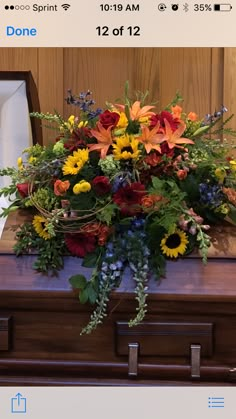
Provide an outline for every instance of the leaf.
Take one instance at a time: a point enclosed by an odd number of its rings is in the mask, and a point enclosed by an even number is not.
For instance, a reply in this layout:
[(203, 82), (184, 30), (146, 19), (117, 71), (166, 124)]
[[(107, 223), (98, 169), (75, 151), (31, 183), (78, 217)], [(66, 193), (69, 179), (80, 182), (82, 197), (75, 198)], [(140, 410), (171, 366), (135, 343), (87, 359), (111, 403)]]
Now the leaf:
[(201, 135), (209, 130), (210, 126), (206, 125), (207, 126), (203, 126), (197, 129), (192, 135), (194, 137)]
[(83, 275), (77, 274), (79, 275), (75, 275), (69, 278), (69, 281), (72, 287), (75, 288), (82, 289), (82, 290), (86, 287), (87, 281), (84, 275)]
[(97, 218), (102, 222), (107, 223), (105, 224), (110, 225), (113, 217), (115, 214), (116, 209), (117, 211), (117, 205), (115, 204), (111, 204), (106, 206), (105, 206), (101, 212), (97, 214)]
[(85, 304), (88, 300), (89, 296), (88, 293), (88, 289), (86, 288), (82, 290), (81, 291), (79, 295), (79, 299), (82, 304)]
[(92, 304), (95, 304), (96, 300), (97, 300), (98, 294), (94, 288), (93, 285), (91, 285), (87, 287), (88, 295), (89, 302)]
[(235, 223), (236, 223), (236, 208), (234, 206), (230, 205), (229, 204), (230, 210), (231, 211), (227, 214), (230, 219)]
[(95, 267), (97, 263), (98, 254), (94, 252), (95, 253), (90, 253), (85, 256), (83, 260), (82, 266), (84, 267), (91, 268)]

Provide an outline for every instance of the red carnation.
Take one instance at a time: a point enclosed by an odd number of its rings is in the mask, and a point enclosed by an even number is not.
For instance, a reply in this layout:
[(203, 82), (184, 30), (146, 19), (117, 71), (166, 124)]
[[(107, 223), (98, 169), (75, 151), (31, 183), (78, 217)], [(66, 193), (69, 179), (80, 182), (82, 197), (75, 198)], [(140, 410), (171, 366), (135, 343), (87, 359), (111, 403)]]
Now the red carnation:
[(29, 183), (24, 183), (20, 184), (17, 184), (16, 186), (20, 195), (22, 198), (26, 198), (29, 194)]
[(160, 132), (165, 132), (165, 119), (168, 121), (173, 132), (178, 128), (179, 124), (179, 120), (178, 118), (174, 118), (172, 114), (170, 112), (166, 111), (162, 111), (161, 113), (151, 116), (150, 121), (150, 128), (152, 128), (156, 126), (159, 121), (160, 125)]
[(120, 115), (116, 112), (110, 112), (108, 109), (101, 114), (99, 116), (99, 120), (103, 127), (103, 128), (107, 129), (110, 127), (114, 128), (117, 124), (120, 118)]
[(94, 251), (96, 246), (95, 243), (95, 237), (91, 235), (80, 233), (76, 233), (74, 234), (66, 234), (65, 237), (65, 242), (68, 249), (72, 255), (82, 258), (88, 253), (90, 253)]
[(141, 210), (140, 206), (142, 198), (146, 193), (145, 188), (145, 186), (139, 182), (136, 182), (119, 189), (113, 197), (113, 201), (120, 207), (122, 216), (123, 215), (129, 216), (133, 216), (140, 212)]
[(111, 185), (109, 180), (110, 179), (105, 176), (96, 176), (91, 183), (94, 190), (97, 195), (102, 196), (110, 192), (111, 188)]

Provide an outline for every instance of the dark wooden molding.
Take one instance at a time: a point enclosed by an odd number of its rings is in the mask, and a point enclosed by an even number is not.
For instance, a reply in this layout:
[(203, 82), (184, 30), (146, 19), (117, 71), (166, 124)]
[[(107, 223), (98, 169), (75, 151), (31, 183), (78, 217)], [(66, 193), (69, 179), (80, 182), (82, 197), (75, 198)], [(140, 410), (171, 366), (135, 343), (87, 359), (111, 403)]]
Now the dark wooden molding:
[[(29, 112), (40, 112), (40, 106), (38, 92), (37, 87), (33, 78), (31, 71), (0, 71), (0, 80), (21, 80), (25, 81), (26, 85), (26, 92), (28, 103), (29, 108)], [(43, 145), (41, 121), (36, 118), (30, 118), (31, 120), (32, 135), (33, 139), (33, 144), (37, 144)]]

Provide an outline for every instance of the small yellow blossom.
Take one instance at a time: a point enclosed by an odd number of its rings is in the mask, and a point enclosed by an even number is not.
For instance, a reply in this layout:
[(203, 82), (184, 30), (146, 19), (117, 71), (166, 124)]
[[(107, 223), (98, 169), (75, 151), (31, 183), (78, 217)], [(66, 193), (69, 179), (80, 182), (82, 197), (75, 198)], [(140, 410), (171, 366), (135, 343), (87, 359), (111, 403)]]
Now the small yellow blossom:
[(34, 164), (37, 160), (36, 157), (30, 156), (28, 160), (28, 161), (30, 164)]
[(18, 157), (17, 162), (18, 168), (21, 169), (23, 168), (23, 162), (22, 157)]
[(117, 125), (117, 128), (126, 128), (128, 124), (128, 120), (124, 112), (120, 112), (120, 118)]
[(81, 180), (80, 182), (74, 185), (73, 189), (73, 193), (77, 195), (81, 193), (85, 193), (90, 191), (91, 190), (91, 186), (90, 183), (84, 180)]
[(78, 123), (78, 128), (82, 128), (87, 126), (88, 125), (88, 121), (80, 121), (79, 125)]
[(76, 116), (72, 115), (68, 118), (68, 122), (71, 126), (74, 125), (75, 121), (75, 117)]
[(230, 210), (227, 204), (225, 203), (221, 205), (220, 206), (217, 210), (217, 212), (219, 212), (224, 215), (227, 215), (228, 214)]
[(232, 160), (228, 163), (230, 163), (231, 169), (232, 171), (236, 171), (236, 160)]
[(224, 183), (223, 182), (226, 176), (226, 172), (225, 169), (221, 168), (216, 168), (215, 173), (215, 175), (218, 179), (220, 183)]

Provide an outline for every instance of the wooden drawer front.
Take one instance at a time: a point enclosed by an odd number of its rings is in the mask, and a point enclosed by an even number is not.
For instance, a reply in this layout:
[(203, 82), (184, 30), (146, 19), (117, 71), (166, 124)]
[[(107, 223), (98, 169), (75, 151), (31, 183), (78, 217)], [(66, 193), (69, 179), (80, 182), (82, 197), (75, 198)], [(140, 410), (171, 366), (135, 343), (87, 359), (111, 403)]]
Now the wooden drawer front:
[(5, 317), (1, 316), (0, 319), (0, 351), (8, 351), (10, 348), (10, 332), (11, 332), (10, 328), (11, 322), (11, 317), (9, 316)]
[(213, 327), (213, 323), (198, 323), (176, 322), (144, 322), (139, 326), (132, 328), (129, 327), (127, 322), (116, 322), (116, 350), (118, 355), (128, 355), (130, 343), (135, 342), (139, 343), (139, 356), (189, 356), (191, 345), (201, 345), (201, 356), (212, 356)]

